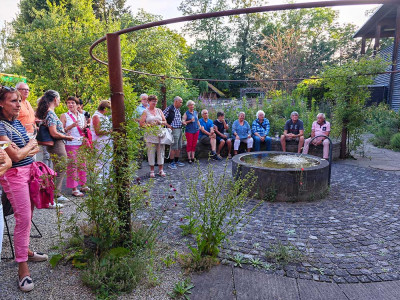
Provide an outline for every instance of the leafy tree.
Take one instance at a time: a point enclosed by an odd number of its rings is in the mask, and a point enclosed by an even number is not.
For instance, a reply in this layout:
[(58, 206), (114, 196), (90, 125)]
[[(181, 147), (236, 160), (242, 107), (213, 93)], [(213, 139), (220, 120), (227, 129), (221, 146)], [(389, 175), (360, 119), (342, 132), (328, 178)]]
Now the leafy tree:
[(359, 42), (354, 41), (352, 35), (355, 30), (355, 26), (349, 24), (341, 25), (337, 22), (338, 18), (338, 12), (330, 8), (315, 8), (309, 9), (292, 10), (273, 13), (263, 30), (263, 34), (267, 36), (273, 35), (278, 29), (282, 31), (290, 30), (294, 29), (300, 40), (299, 50), (305, 54), (305, 75), (307, 76), (318, 73), (326, 63), (334, 65), (338, 62), (342, 62), (355, 57), (355, 52), (360, 49)]
[[(324, 69), (323, 76), (324, 85), (330, 90), (326, 94), (326, 98), (331, 100), (334, 104), (333, 112), (335, 125), (337, 130), (341, 128), (341, 152), (340, 157), (345, 159), (349, 152), (347, 146), (347, 142), (348, 134), (353, 134), (357, 143), (357, 132), (363, 125), (366, 118), (366, 114), (364, 110), (365, 101), (369, 98), (370, 94), (367, 85), (372, 84), (374, 75), (372, 75), (385, 70), (386, 66), (382, 59), (378, 58), (374, 59), (361, 58), (360, 60), (351, 60), (340, 66), (331, 66)], [(370, 75), (361, 75), (363, 74), (372, 74)]]
[(129, 12), (129, 7), (125, 7), (126, 3), (126, 0), (94, 0), (92, 6), (94, 11), (97, 18), (101, 20), (116, 19), (120, 19), (124, 14), (128, 14)]
[(49, 7), (48, 3), (53, 3), (51, 4), (59, 5), (60, 4), (60, 0), (21, 0), (19, 4), (20, 12), (17, 19), (19, 24), (22, 25), (28, 24), (32, 23), (35, 19), (38, 12), (43, 10), (45, 11), (49, 11)]
[[(234, 68), (234, 79), (245, 79), (252, 70), (252, 66), (251, 62), (255, 60), (254, 53), (252, 50), (254, 46), (260, 44), (260, 32), (261, 26), (265, 23), (265, 19), (262, 14), (258, 13), (253, 14), (247, 14), (234, 16), (230, 17), (230, 23), (233, 28), (235, 39), (235, 44), (232, 49), (232, 52), (238, 61), (238, 63)], [(233, 9), (261, 6), (266, 5), (266, 0), (233, 0)]]
[[(20, 14), (18, 17), (18, 22), (21, 24), (30, 24), (35, 20), (37, 12), (43, 10), (49, 12), (49, 4), (53, 5), (57, 5), (64, 4), (69, 10), (71, 7), (71, 0), (21, 0), (19, 4), (20, 10)], [(129, 7), (125, 7), (126, 3), (126, 0), (92, 0), (92, 7), (95, 14), (98, 19), (105, 20), (112, 18), (113, 19), (119, 19), (123, 15), (129, 13)]]
[[(136, 55), (129, 63), (130, 68), (139, 71), (163, 75), (179, 77), (191, 77), (186, 67), (185, 61), (189, 55), (189, 49), (184, 38), (182, 36), (166, 27), (157, 27), (135, 32), (127, 36), (130, 45), (136, 49)], [(163, 81), (158, 77), (154, 77), (129, 73), (126, 74), (135, 92), (140, 93), (156, 94), (160, 96), (160, 89)], [(194, 89), (190, 82), (173, 80), (166, 80), (165, 82), (167, 93), (167, 99), (172, 100), (174, 96), (179, 95), (184, 99), (192, 98), (198, 95), (197, 89)], [(162, 17), (147, 13), (140, 9), (139, 12), (129, 20), (126, 20), (126, 26), (130, 27), (145, 23), (157, 21)]]
[[(196, 40), (191, 50), (191, 54), (187, 61), (187, 65), (190, 72), (194, 77), (201, 78), (208, 78), (229, 79), (231, 71), (228, 61), (230, 59), (229, 44), (230, 29), (225, 23), (223, 18), (213, 18), (194, 21), (187, 24), (184, 29), (189, 36)], [(224, 10), (229, 8), (224, 0), (183, 0), (178, 8), (184, 15), (190, 15)], [(216, 84), (219, 89), (227, 89), (229, 85), (225, 82)]]
[(21, 65), (21, 58), (18, 49), (10, 47), (10, 42), (9, 40), (15, 33), (11, 23), (6, 22), (0, 32), (0, 72), (11, 73), (19, 73), (19, 68), (17, 67)]
[[(305, 59), (304, 54), (301, 50), (300, 41), (300, 37), (294, 29), (284, 31), (278, 30), (273, 35), (265, 36), (261, 47), (254, 50), (254, 52), (257, 56), (257, 61), (254, 65), (255, 70), (252, 75), (256, 80), (275, 79), (288, 79), (303, 76), (305, 71), (304, 66)], [(283, 89), (288, 91), (295, 87), (296, 82), (292, 81), (284, 81), (280, 82), (276, 81), (261, 82), (260, 85), (269, 90)]]
[[(39, 90), (54, 89), (58, 90), (63, 97), (74, 95), (87, 99), (105, 97), (109, 96), (107, 68), (92, 60), (88, 54), (89, 47), (94, 41), (107, 32), (117, 31), (120, 27), (118, 22), (102, 23), (95, 17), (92, 7), (92, 2), (87, 0), (70, 0), (68, 8), (65, 4), (55, 5), (48, 2), (48, 10), (36, 11), (36, 16), (32, 23), (18, 27), (13, 43), (14, 48), (19, 49), (23, 60), (23, 69), (28, 78), (33, 81)], [(125, 57), (129, 56), (134, 57), (134, 50), (126, 45), (125, 38), (121, 37), (122, 48), (125, 52)], [(104, 44), (99, 49), (100, 59), (107, 60)]]

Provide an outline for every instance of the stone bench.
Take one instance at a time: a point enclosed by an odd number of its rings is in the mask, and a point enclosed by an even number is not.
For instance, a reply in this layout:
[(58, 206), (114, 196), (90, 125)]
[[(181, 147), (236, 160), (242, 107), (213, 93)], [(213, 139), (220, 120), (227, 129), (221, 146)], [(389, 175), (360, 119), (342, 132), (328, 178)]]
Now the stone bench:
[[(198, 142), (196, 148), (196, 152), (195, 154), (197, 158), (208, 158), (211, 151), (211, 146), (202, 144), (203, 143)], [(310, 145), (309, 152), (308, 154), (313, 155), (319, 157), (323, 157), (323, 146), (321, 145), (318, 146)], [(339, 159), (340, 151), (340, 142), (333, 141), (332, 156), (333, 160)], [(286, 152), (297, 152), (298, 147), (298, 143), (295, 141), (286, 141)], [(272, 138), (271, 145), (271, 151), (282, 151), (280, 140), (278, 141)], [(247, 146), (245, 143), (241, 143), (239, 150), (239, 154), (247, 151)], [(187, 158), (186, 148), (186, 144), (184, 143), (181, 153), (181, 157), (185, 159)], [(227, 157), (228, 153), (227, 148), (225, 145), (221, 152), (221, 157)], [(260, 151), (266, 151), (266, 144), (262, 142), (261, 146)], [(233, 154), (233, 143), (232, 145), (232, 156)]]

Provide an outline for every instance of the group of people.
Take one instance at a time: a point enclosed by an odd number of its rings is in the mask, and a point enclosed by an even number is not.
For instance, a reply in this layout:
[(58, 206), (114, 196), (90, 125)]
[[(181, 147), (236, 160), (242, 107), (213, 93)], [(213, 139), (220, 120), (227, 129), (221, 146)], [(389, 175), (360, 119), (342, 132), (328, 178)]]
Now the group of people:
[[(44, 154), (48, 152), (54, 156), (53, 164), (57, 174), (55, 181), (56, 202), (52, 207), (61, 207), (68, 198), (61, 194), (63, 180), (66, 175), (66, 187), (72, 189), (72, 196), (81, 197), (90, 189), (86, 184), (87, 178), (85, 162), (79, 159), (79, 149), (88, 145), (89, 136), (92, 137), (94, 147), (100, 153), (112, 143), (111, 130), (111, 123), (107, 115), (111, 110), (111, 101), (102, 100), (92, 117), (83, 110), (82, 100), (72, 96), (66, 99), (67, 112), (58, 117), (55, 111), (61, 101), (59, 93), (53, 90), (47, 90), (39, 100), (36, 113), (27, 99), (30, 91), (27, 83), (21, 82), (14, 88), (4, 86), (0, 87), (0, 183), (13, 209), (15, 220), (14, 240), (16, 261), (18, 265), (18, 285), (21, 290), (27, 292), (35, 287), (29, 271), (28, 261), (44, 261), (48, 259), (48, 255), (29, 249), (29, 239), (34, 206), (29, 186), (32, 170), (39, 148), (36, 134), (41, 128), (47, 130), (53, 142), (42, 149)], [(245, 143), (248, 151), (259, 151), (262, 143), (266, 143), (266, 149), (271, 150), (270, 125), (263, 111), (258, 111), (251, 127), (245, 119), (245, 113), (241, 112), (233, 123), (230, 138), (227, 132), (229, 128), (223, 112), (218, 112), (216, 120), (211, 120), (206, 109), (201, 110), (201, 119), (195, 108), (195, 102), (190, 100), (186, 104), (188, 110), (181, 116), (182, 97), (176, 96), (173, 103), (163, 111), (157, 107), (158, 98), (154, 95), (141, 94), (141, 103), (137, 109), (140, 127), (147, 128), (144, 138), (146, 142), (148, 160), (150, 167), (150, 177), (155, 177), (156, 157), (158, 166), (158, 176), (165, 177), (164, 165), (165, 145), (160, 137), (160, 131), (163, 126), (169, 128), (173, 137), (173, 142), (170, 146), (170, 163), (168, 167), (173, 170), (186, 165), (179, 158), (181, 153), (183, 137), (183, 125), (187, 144), (188, 164), (194, 163), (197, 142), (211, 146), (211, 157), (217, 161), (221, 160), (221, 151), (226, 144), (230, 159), (232, 147), (236, 156), (241, 143)], [(286, 141), (295, 140), (299, 143), (298, 150), (307, 153), (310, 142), (324, 145), (324, 158), (329, 158), (328, 141), (324, 138), (330, 135), (330, 124), (325, 119), (325, 114), (318, 114), (317, 121), (313, 123), (311, 137), (304, 142), (304, 128), (297, 112), (292, 112), (291, 119), (286, 122), (284, 132), (281, 138), (282, 150), (286, 151)], [(98, 160), (99, 176), (107, 176), (109, 161)], [(0, 256), (4, 226), (2, 208), (0, 204)], [(66, 170), (59, 162), (63, 160), (68, 162)]]
[[(164, 167), (165, 145), (158, 134), (163, 126), (170, 128), (173, 138), (173, 142), (170, 146), (170, 163), (168, 167), (173, 170), (186, 165), (179, 159), (182, 147), (183, 125), (187, 144), (186, 148), (189, 164), (194, 162), (197, 142), (211, 147), (211, 158), (219, 161), (223, 159), (220, 154), (226, 144), (228, 152), (228, 159), (232, 158), (231, 151), (233, 145), (234, 156), (238, 154), (240, 144), (245, 143), (248, 151), (260, 151), (261, 144), (265, 143), (267, 152), (271, 150), (272, 139), (268, 135), (270, 131), (270, 124), (263, 111), (259, 110), (256, 114), (256, 118), (251, 125), (245, 120), (245, 112), (240, 112), (237, 119), (232, 123), (231, 137), (229, 138), (227, 132), (229, 128), (223, 112), (217, 112), (217, 119), (212, 122), (206, 109), (201, 110), (201, 119), (195, 108), (195, 102), (191, 100), (186, 102), (187, 110), (182, 117), (180, 108), (183, 104), (182, 98), (178, 96), (174, 97), (174, 102), (163, 111), (156, 107), (158, 99), (153, 95), (142, 94), (140, 97), (141, 103), (137, 108), (137, 113), (141, 116), (139, 122), (141, 127), (157, 127), (157, 131), (145, 134), (146, 146), (151, 178), (155, 177), (154, 169), (156, 156), (159, 169), (158, 175), (165, 177)], [(318, 114), (317, 119), (312, 125), (311, 137), (304, 140), (304, 126), (297, 112), (293, 111), (289, 120), (285, 123), (284, 132), (280, 138), (282, 149), (286, 153), (286, 142), (295, 140), (298, 144), (298, 153), (307, 154), (311, 140), (314, 145), (323, 144), (323, 158), (328, 159), (329, 153), (329, 141), (322, 136), (328, 137), (330, 133), (330, 123), (326, 121), (323, 113)]]
[[(86, 184), (86, 174), (84, 162), (78, 163), (78, 150), (86, 144), (88, 136), (92, 136), (93, 142), (96, 148), (101, 149), (109, 137), (111, 128), (106, 114), (111, 108), (111, 103), (107, 100), (101, 101), (97, 111), (92, 117), (83, 110), (82, 101), (75, 97), (68, 97), (66, 101), (68, 111), (58, 117), (54, 110), (59, 106), (61, 100), (59, 93), (53, 90), (47, 90), (39, 100), (36, 113), (27, 99), (30, 92), (29, 87), (26, 83), (22, 82), (17, 84), (15, 88), (0, 85), (0, 182), (3, 192), (13, 208), (15, 221), (14, 238), (15, 257), (18, 264), (18, 285), (21, 291), (28, 292), (34, 288), (34, 284), (29, 272), (28, 261), (47, 261), (48, 255), (38, 252), (32, 251), (29, 247), (30, 232), (34, 206), (30, 189), (31, 174), (37, 154), (40, 150), (36, 134), (41, 131), (40, 127), (48, 132), (50, 143), (42, 149), (44, 154), (49, 153), (53, 155), (53, 164), (57, 174), (55, 181), (55, 203), (49, 208), (63, 207), (61, 203), (70, 200), (60, 193), (64, 177), (67, 176), (66, 187), (72, 189), (72, 195), (79, 197), (84, 196), (83, 192), (88, 192), (89, 188)], [(1, 258), (2, 243), (4, 224), (2, 207), (0, 203), (0, 256)], [(68, 163), (66, 170), (60, 162), (64, 160)], [(89, 129), (91, 134), (86, 133)]]

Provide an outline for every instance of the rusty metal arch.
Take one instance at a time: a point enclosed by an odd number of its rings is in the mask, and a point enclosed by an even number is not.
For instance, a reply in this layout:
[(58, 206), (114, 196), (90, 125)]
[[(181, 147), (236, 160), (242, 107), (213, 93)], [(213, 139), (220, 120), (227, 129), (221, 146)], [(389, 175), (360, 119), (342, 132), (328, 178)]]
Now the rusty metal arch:
[[(383, 0), (379, 1), (369, 0), (332, 0), (330, 1), (322, 1), (306, 3), (295, 3), (256, 7), (229, 10), (216, 12), (206, 13), (163, 20), (144, 24), (128, 28), (110, 34), (114, 34), (119, 35), (144, 29), (171, 24), (211, 18), (236, 15), (254, 13), (273, 11), (310, 8), (325, 7), (330, 7), (350, 5), (384, 4), (398, 4), (398, 1), (394, 0)], [(142, 75), (182, 80), (207, 81), (236, 82), (255, 82), (260, 80), (224, 80), (208, 78), (189, 78), (185, 77), (169, 76), (161, 74), (154, 74), (120, 67), (122, 70)], [(107, 35), (99, 39), (92, 44), (89, 50), (90, 55), (93, 59), (101, 64), (109, 66), (109, 64), (97, 58), (93, 53), (94, 48), (99, 44), (107, 40), (108, 33)], [(266, 81), (282, 81), (282, 79), (271, 79)], [(299, 80), (306, 79), (307, 78), (303, 78)]]
[[(123, 34), (140, 30), (164, 25), (204, 19), (211, 18), (244, 14), (283, 10), (325, 7), (356, 5), (379, 4), (398, 4), (398, 0), (334, 0), (330, 1), (323, 1), (304, 3), (295, 3), (256, 7), (229, 10), (186, 16), (164, 20), (148, 23), (128, 28), (112, 33), (107, 34), (93, 43), (89, 50), (90, 55), (95, 61), (108, 66), (111, 94), (111, 99), (114, 111), (124, 111), (123, 99), (122, 76), (122, 70), (127, 71), (142, 75), (159, 77), (162, 79), (168, 78), (186, 80), (209, 81), (215, 81), (218, 79), (205, 78), (201, 79), (197, 78), (189, 78), (172, 76), (168, 76), (160, 74), (155, 74), (128, 69), (122, 67), (120, 44), (120, 40), (119, 36)], [(108, 63), (101, 60), (93, 54), (94, 47), (107, 40)], [(120, 124), (126, 122), (113, 114), (113, 125), (115, 129), (120, 128)], [(256, 80), (217, 80), (220, 81), (251, 82)], [(268, 81), (280, 81), (283, 79), (273, 79)]]
[[(101, 64), (108, 65), (111, 96), (112, 116), (113, 130), (119, 132), (122, 136), (126, 136), (124, 127), (125, 121), (125, 110), (123, 88), (123, 81), (122, 70), (131, 71), (141, 75), (155, 76), (166, 79), (165, 75), (147, 73), (122, 68), (122, 64), (120, 46), (120, 35), (127, 33), (158, 26), (210, 18), (253, 13), (283, 10), (339, 6), (356, 5), (379, 4), (398, 4), (400, 0), (382, 0), (378, 1), (370, 0), (333, 0), (331, 1), (322, 1), (306, 3), (296, 3), (256, 7), (213, 12), (175, 18), (148, 23), (125, 29), (112, 33), (110, 33), (96, 41), (91, 46), (89, 52), (92, 58)], [(131, 231), (130, 218), (130, 206), (128, 196), (122, 190), (118, 196), (118, 205), (122, 215), (123, 226), (120, 228), (126, 235)], [(107, 40), (108, 63), (101, 60), (94, 56), (93, 51), (96, 46)], [(125, 139), (116, 138), (114, 145), (115, 155), (122, 156), (124, 162), (128, 164), (127, 157), (127, 153), (123, 144)], [(117, 181), (121, 180), (118, 174), (122, 174), (127, 167), (115, 165), (117, 176)], [(125, 182), (116, 182), (120, 185), (127, 186), (131, 183)], [(190, 79), (188, 78), (174, 78), (177, 79)]]

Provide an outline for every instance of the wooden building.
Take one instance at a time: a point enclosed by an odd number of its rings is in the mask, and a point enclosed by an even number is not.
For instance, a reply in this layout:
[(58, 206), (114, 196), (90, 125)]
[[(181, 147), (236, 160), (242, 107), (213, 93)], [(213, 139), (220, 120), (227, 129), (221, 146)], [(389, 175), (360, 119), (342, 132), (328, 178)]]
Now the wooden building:
[[(373, 91), (373, 98), (374, 96), (374, 89), (379, 89), (378, 93), (375, 90), (375, 95), (382, 95), (387, 97), (386, 101), (395, 111), (399, 111), (400, 107), (400, 73), (394, 73), (396, 71), (400, 69), (400, 7), (400, 3), (398, 4), (385, 4), (380, 7), (359, 30), (355, 33), (354, 38), (362, 38), (362, 45), (361, 54), (365, 54), (366, 43), (367, 39), (374, 39), (374, 55), (379, 54), (385, 58), (391, 60), (391, 64), (386, 71), (392, 71), (393, 73), (388, 74), (378, 75), (375, 80), (375, 85), (371, 87)], [(380, 49), (380, 39), (389, 37), (394, 37), (394, 43), (392, 46), (385, 49)]]

